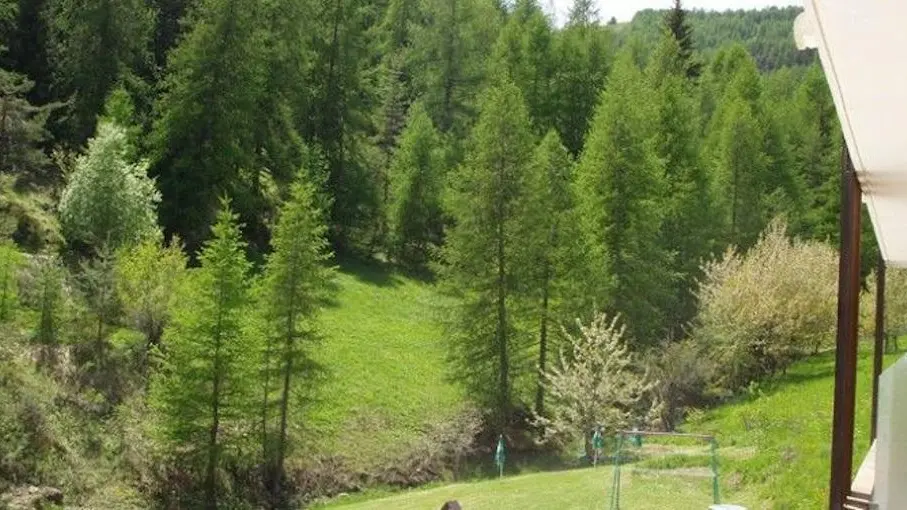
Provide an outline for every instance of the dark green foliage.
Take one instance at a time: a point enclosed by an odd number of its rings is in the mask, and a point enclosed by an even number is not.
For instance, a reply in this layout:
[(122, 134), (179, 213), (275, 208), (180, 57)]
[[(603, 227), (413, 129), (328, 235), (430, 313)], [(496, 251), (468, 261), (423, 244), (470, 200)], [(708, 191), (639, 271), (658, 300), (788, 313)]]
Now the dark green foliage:
[(81, 263), (79, 272), (75, 280), (89, 314), (93, 340), (97, 343), (101, 343), (106, 337), (106, 326), (115, 324), (123, 311), (117, 294), (116, 283), (115, 263), (113, 254), (107, 246), (102, 246), (97, 252), (96, 257)]
[(520, 398), (515, 389), (527, 370), (525, 355), (528, 335), (519, 328), (514, 312), (522, 286), (527, 284), (521, 263), (524, 259), (527, 188), (526, 178), (531, 160), (532, 142), (527, 111), (518, 88), (506, 82), (488, 90), (483, 98), (482, 113), (474, 130), (466, 160), (452, 179), (453, 193), (450, 208), (455, 221), (444, 250), (446, 283), (459, 298), (450, 323), (449, 335), (457, 376), (463, 380), (471, 395), (493, 419), (495, 430), (502, 430)]
[(24, 183), (45, 181), (47, 168), (49, 161), (42, 149), (42, 144), (47, 140), (47, 133), (45, 129), (49, 109), (34, 106), (27, 100), (27, 95), (32, 89), (34, 84), (22, 75), (0, 69), (0, 171), (17, 176), (17, 180)]
[(389, 244), (391, 254), (402, 264), (417, 268), (427, 263), (433, 251), (441, 246), (443, 238), (443, 214), (441, 201), (444, 181), (443, 168), (443, 153), (441, 149), (441, 140), (424, 108), (419, 102), (411, 110), (411, 115), (389, 169), (390, 191), (388, 206)]
[(642, 73), (635, 65), (630, 54), (625, 51), (618, 59), (602, 97), (577, 170), (576, 192), (589, 264), (586, 280), (590, 294), (612, 314), (619, 313), (628, 325), (631, 342), (652, 345), (665, 331), (665, 308), (675, 276), (671, 269), (672, 254), (663, 247), (659, 239), (664, 219), (664, 162), (658, 157), (654, 130), (656, 115), (653, 98)]
[(555, 115), (555, 125), (564, 144), (573, 156), (577, 157), (580, 153), (611, 64), (613, 50), (610, 32), (596, 23), (577, 18), (556, 34), (554, 42), (554, 60), (556, 64), (553, 88), (548, 99), (554, 101)]
[(143, 0), (55, 0), (48, 3), (49, 50), (55, 77), (54, 83), (58, 93), (71, 100), (71, 107), (66, 120), (66, 138), (74, 146), (79, 146), (92, 134), (97, 116), (111, 90), (122, 77), (146, 71), (150, 63), (149, 50), (154, 28), (154, 15)]
[(216, 214), (219, 195), (226, 193), (236, 196), (248, 190), (262, 170), (257, 164), (256, 149), (262, 79), (262, 66), (267, 63), (260, 39), (258, 3), (248, 0), (201, 0), (192, 16), (194, 24), (180, 44), (171, 54), (163, 92), (156, 105), (157, 116), (152, 136), (152, 175), (156, 176), (163, 198), (160, 214), (161, 223), (167, 232), (179, 234), (193, 254), (208, 236), (209, 227)]
[(249, 263), (246, 259), (236, 216), (224, 199), (212, 235), (199, 256), (201, 267), (189, 276), (174, 305), (172, 321), (164, 334), (165, 351), (163, 365), (152, 381), (149, 399), (159, 418), (159, 431), (179, 465), (194, 475), (198, 487), (204, 491), (204, 507), (215, 508), (225, 489), (218, 481), (220, 472), (227, 463), (245, 462), (237, 448), (252, 425), (252, 385), (256, 347), (243, 333), (242, 318), (246, 312)]
[(673, 8), (665, 15), (665, 26), (677, 43), (679, 57), (682, 63), (682, 67), (687, 78), (692, 79), (698, 78), (701, 72), (701, 63), (697, 61), (694, 55), (695, 44), (693, 36), (693, 30), (687, 19), (687, 12), (683, 8), (680, 0), (674, 0)]

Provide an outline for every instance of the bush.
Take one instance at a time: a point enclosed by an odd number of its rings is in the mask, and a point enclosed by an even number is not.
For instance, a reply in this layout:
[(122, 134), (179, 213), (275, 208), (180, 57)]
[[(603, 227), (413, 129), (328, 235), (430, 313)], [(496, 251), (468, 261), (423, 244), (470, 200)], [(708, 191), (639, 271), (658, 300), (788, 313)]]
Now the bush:
[[(888, 267), (886, 271), (885, 294), (885, 324), (886, 334), (900, 336), (907, 333), (907, 269)], [(876, 298), (876, 273), (872, 272), (866, 282), (867, 291), (863, 293), (861, 301), (861, 311), (860, 326), (862, 336), (871, 338), (874, 334), (875, 328)]]
[(700, 307), (694, 326), (693, 336), (699, 347), (713, 359), (720, 370), (716, 372), (716, 382), (724, 389), (733, 391), (744, 387), (750, 382), (786, 369), (790, 363), (833, 342), (836, 324), (837, 256), (835, 250), (823, 243), (787, 238), (785, 223), (775, 219), (761, 236), (756, 245), (744, 254), (730, 248), (722, 259), (705, 264), (697, 295)]
[(690, 409), (705, 406), (715, 401), (711, 382), (714, 378), (716, 368), (713, 362), (698, 344), (688, 339), (680, 342), (668, 343), (653, 351), (649, 359), (652, 374), (658, 382), (653, 391), (659, 404), (657, 419), (662, 430), (672, 431)]

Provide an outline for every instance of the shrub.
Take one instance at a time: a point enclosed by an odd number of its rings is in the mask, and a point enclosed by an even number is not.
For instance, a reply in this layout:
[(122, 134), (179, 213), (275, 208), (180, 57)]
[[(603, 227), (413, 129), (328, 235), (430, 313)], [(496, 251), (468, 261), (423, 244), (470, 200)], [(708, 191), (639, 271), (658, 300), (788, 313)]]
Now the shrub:
[(61, 222), (65, 237), (70, 241), (79, 241), (97, 246), (107, 244), (114, 248), (137, 241), (157, 231), (155, 205), (161, 199), (153, 180), (147, 176), (147, 162), (131, 163), (128, 158), (129, 144), (125, 129), (108, 121), (99, 123), (96, 137), (89, 141), (87, 152), (76, 159), (73, 170), (68, 177), (66, 186), (61, 195), (59, 207)]
[[(907, 269), (890, 267), (886, 269), (885, 295), (885, 324), (886, 334), (899, 336), (907, 333)], [(872, 272), (866, 282), (867, 291), (863, 293), (861, 301), (861, 317), (860, 322), (861, 334), (866, 337), (873, 337), (875, 329), (876, 299), (876, 273)]]
[(697, 295), (700, 307), (692, 334), (702, 350), (709, 354), (721, 369), (716, 374), (716, 383), (728, 390), (736, 390), (759, 378), (784, 370), (793, 361), (818, 350), (833, 340), (836, 325), (837, 257), (835, 250), (822, 243), (788, 238), (784, 221), (774, 220), (761, 236), (756, 245), (744, 254), (732, 248), (720, 259), (705, 264)]
[(657, 419), (662, 430), (671, 431), (683, 419), (688, 410), (707, 405), (714, 400), (711, 382), (714, 378), (716, 367), (705, 351), (695, 342), (688, 340), (679, 342), (667, 343), (651, 353), (649, 360), (651, 372), (658, 382), (653, 391), (655, 398), (660, 404)]

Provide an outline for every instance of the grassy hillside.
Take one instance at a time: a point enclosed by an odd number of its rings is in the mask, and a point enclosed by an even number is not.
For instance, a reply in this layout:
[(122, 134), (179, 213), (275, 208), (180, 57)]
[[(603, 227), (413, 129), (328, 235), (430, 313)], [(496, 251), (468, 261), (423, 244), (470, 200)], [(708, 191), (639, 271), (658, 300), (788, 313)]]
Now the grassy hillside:
[(462, 398), (456, 387), (448, 382), (441, 331), (436, 316), (440, 298), (431, 284), (408, 278), (375, 265), (343, 264), (337, 279), (337, 291), (334, 303), (322, 316), (325, 337), (316, 354), (316, 361), (326, 369), (326, 380), (306, 426), (318, 439), (318, 451), (341, 456), (356, 465), (363, 467), (396, 455), (419, 438), (429, 425), (448, 418), (459, 409)]
[[(724, 501), (742, 504), (751, 509), (815, 509), (825, 504), (829, 466), (834, 360), (834, 353), (826, 353), (797, 364), (775, 381), (751, 388), (750, 394), (733, 403), (692, 416), (684, 428), (687, 432), (710, 433), (718, 437)], [(471, 510), (514, 508), (539, 510), (601, 508), (611, 485), (610, 467), (537, 474), (415, 491), (372, 501), (337, 500), (329, 505), (349, 510), (368, 510), (374, 508), (416, 509), (437, 508), (448, 499), (457, 499)], [(636, 475), (624, 478), (622, 497), (625, 508), (646, 509), (698, 510), (707, 507), (709, 493), (707, 483), (669, 476), (651, 479)], [(859, 361), (858, 395), (855, 458), (857, 467), (868, 448), (870, 397), (871, 352), (863, 348)], [(899, 355), (887, 355), (886, 365), (896, 360)]]

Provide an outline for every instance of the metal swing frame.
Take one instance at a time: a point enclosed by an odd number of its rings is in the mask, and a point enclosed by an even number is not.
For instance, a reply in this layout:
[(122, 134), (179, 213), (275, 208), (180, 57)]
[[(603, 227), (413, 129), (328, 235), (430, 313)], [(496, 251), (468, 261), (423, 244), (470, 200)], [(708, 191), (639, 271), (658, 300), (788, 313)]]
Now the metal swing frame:
[(617, 435), (617, 445), (614, 457), (614, 466), (612, 486), (610, 497), (610, 510), (620, 510), (621, 465), (621, 461), (625, 439), (632, 437), (670, 437), (695, 439), (709, 444), (711, 453), (712, 489), (713, 504), (720, 504), (719, 476), (717, 454), (717, 441), (715, 437), (710, 435), (693, 434), (662, 432), (636, 431), (619, 431)]

